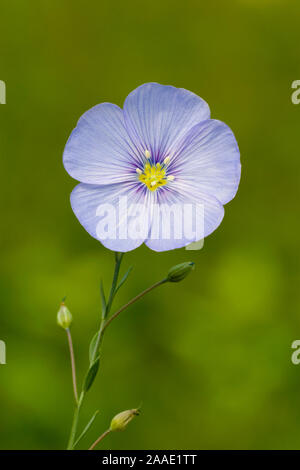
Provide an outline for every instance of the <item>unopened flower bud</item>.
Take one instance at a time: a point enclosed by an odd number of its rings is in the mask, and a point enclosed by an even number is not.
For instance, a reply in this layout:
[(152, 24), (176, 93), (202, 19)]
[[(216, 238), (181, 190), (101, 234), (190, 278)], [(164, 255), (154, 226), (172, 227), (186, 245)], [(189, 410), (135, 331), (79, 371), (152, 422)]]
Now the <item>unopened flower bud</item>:
[(192, 262), (185, 262), (172, 267), (168, 272), (167, 281), (172, 282), (179, 282), (185, 278), (194, 268), (196, 263)]
[(134, 417), (139, 415), (139, 409), (133, 409), (131, 410), (127, 410), (120, 413), (115, 416), (112, 420), (110, 426), (110, 431), (123, 431), (126, 427), (127, 425)]
[(57, 314), (57, 321), (58, 325), (65, 329), (68, 329), (70, 326), (72, 322), (72, 316), (69, 310), (65, 305), (63, 302), (62, 302), (59, 310)]

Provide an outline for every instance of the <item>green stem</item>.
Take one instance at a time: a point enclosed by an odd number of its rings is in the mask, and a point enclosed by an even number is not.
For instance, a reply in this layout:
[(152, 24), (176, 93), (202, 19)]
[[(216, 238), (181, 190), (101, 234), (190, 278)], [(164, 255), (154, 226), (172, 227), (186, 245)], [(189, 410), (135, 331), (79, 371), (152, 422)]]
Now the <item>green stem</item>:
[(79, 401), (76, 403), (75, 407), (72, 424), (71, 429), (67, 450), (73, 450), (77, 429), (78, 423), (79, 413), (82, 403), (84, 395), (82, 391)]
[[(123, 253), (119, 253), (115, 252), (115, 266), (111, 289), (108, 301), (105, 308), (102, 312), (102, 317), (96, 343), (92, 360), (95, 361), (100, 346), (104, 330), (105, 320), (111, 308), (117, 285), (120, 268), (123, 257)], [(82, 390), (79, 400), (77, 400), (75, 395), (75, 406), (72, 425), (67, 449), (72, 451), (74, 444), (75, 440), (77, 431), (79, 414), (82, 403), (85, 395)], [(68, 337), (69, 340), (69, 334)], [(75, 388), (74, 391), (75, 394)]]
[(111, 322), (116, 318), (126, 309), (131, 305), (148, 293), (157, 287), (167, 282), (167, 281), (166, 277), (165, 279), (159, 281), (154, 284), (143, 291), (135, 297), (132, 299), (122, 307), (107, 320), (104, 325), (102, 329), (102, 335)]
[(111, 288), (109, 297), (105, 311), (105, 316), (106, 318), (111, 309), (112, 304), (117, 286), (118, 278), (121, 264), (124, 254), (125, 253), (115, 253), (115, 269)]
[(70, 353), (71, 366), (72, 374), (73, 389), (74, 393), (75, 403), (78, 403), (77, 382), (76, 384), (76, 374), (75, 359), (73, 345), (71, 333), (69, 328), (66, 329)]
[[(123, 256), (123, 253), (115, 253), (115, 267), (112, 284), (108, 301), (102, 312), (102, 316), (93, 356), (92, 361), (96, 359), (105, 330), (110, 325), (112, 321), (120, 315), (124, 310), (157, 287), (167, 282), (167, 278), (162, 279), (146, 289), (132, 299), (111, 316), (107, 321), (106, 319), (111, 309), (117, 285), (120, 268)], [(85, 395), (84, 391), (82, 391), (78, 401), (76, 402), (70, 436), (67, 450), (72, 450), (73, 449), (77, 431), (79, 414), (83, 401)], [(100, 436), (90, 449), (91, 451), (110, 431), (108, 430)]]
[(94, 361), (96, 359), (97, 355), (101, 342), (104, 330), (105, 320), (111, 309), (111, 308), (117, 285), (120, 268), (124, 253), (115, 253), (115, 266), (112, 284), (108, 300), (105, 308), (102, 312), (102, 317), (95, 346), (92, 360)]
[(94, 449), (97, 445), (99, 443), (112, 431), (109, 429), (107, 430), (92, 444), (88, 450), (94, 450)]

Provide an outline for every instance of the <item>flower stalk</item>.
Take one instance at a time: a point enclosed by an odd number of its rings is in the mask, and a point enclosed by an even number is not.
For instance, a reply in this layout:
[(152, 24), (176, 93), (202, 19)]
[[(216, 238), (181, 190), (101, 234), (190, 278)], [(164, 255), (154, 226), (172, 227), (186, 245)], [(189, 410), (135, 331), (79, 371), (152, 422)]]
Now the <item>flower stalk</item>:
[(164, 278), (146, 289), (136, 296), (123, 306), (106, 321), (103, 327), (103, 333), (115, 318), (116, 319), (124, 310), (125, 310), (134, 303), (159, 286), (167, 282), (167, 278)]
[[(109, 296), (106, 302), (102, 284), (101, 282), (102, 311), (101, 320), (99, 328), (90, 345), (90, 364), (82, 386), (79, 398), (77, 389), (75, 359), (72, 338), (70, 331), (68, 322), (66, 322), (66, 310), (63, 311), (63, 327), (66, 331), (69, 344), (75, 405), (72, 424), (67, 449), (72, 451), (76, 445), (85, 434), (94, 420), (95, 414), (76, 441), (80, 410), (82, 406), (86, 393), (93, 383), (99, 369), (100, 350), (104, 334), (108, 326), (124, 311), (133, 304), (158, 287), (168, 282), (178, 282), (185, 278), (193, 267), (193, 263), (185, 263), (176, 266), (170, 270), (167, 276), (147, 288), (129, 301), (113, 314), (109, 316), (116, 293), (126, 280), (131, 269), (130, 268), (118, 285), (118, 281), (123, 253), (115, 253), (115, 267)], [(111, 432), (122, 428), (124, 429), (133, 416), (138, 415), (138, 410), (128, 410), (119, 414), (113, 418), (110, 428), (102, 434), (92, 445), (88, 450), (92, 450)]]
[(111, 429), (107, 429), (89, 448), (88, 450), (94, 450), (97, 445), (111, 432)]
[(76, 402), (74, 411), (72, 424), (68, 443), (67, 450), (73, 450), (74, 448), (74, 444), (77, 432), (78, 422), (80, 409), (83, 401), (84, 393), (85, 392), (81, 392), (80, 399)]
[[(114, 297), (116, 292), (120, 268), (123, 257), (123, 253), (115, 253), (115, 266), (113, 278), (109, 296), (107, 304), (102, 298), (103, 303), (102, 308), (101, 322), (98, 333), (97, 332), (96, 340), (91, 358), (91, 364), (94, 364), (99, 354), (99, 350), (103, 336), (105, 321), (111, 309)], [(85, 395), (86, 391), (83, 385), (79, 400), (78, 399), (77, 389), (76, 382), (75, 363), (72, 342), (71, 336), (68, 335), (69, 342), (70, 348), (73, 382), (75, 388), (74, 388), (75, 403), (75, 407), (69, 440), (67, 449), (71, 451), (74, 447), (77, 431), (80, 409), (82, 405)], [(95, 377), (98, 369), (98, 367), (95, 374)], [(76, 396), (75, 394), (76, 389)]]
[(103, 334), (105, 325), (105, 321), (111, 309), (114, 297), (116, 292), (118, 280), (121, 264), (123, 257), (124, 253), (115, 253), (115, 266), (113, 278), (111, 287), (109, 297), (107, 304), (102, 306), (102, 314), (101, 321), (96, 341), (93, 355), (92, 356), (92, 362), (96, 359), (97, 354), (100, 347)]
[(74, 393), (75, 403), (78, 403), (77, 380), (76, 382), (76, 372), (75, 359), (73, 345), (71, 333), (69, 328), (67, 328), (66, 331), (68, 340), (70, 355), (71, 366), (72, 374), (73, 391)]

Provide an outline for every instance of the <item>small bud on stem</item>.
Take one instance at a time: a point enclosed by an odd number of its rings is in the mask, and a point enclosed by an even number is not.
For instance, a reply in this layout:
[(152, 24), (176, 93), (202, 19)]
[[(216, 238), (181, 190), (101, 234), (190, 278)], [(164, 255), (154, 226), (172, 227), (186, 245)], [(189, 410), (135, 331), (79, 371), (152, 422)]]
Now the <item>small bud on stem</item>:
[(169, 271), (167, 277), (167, 281), (170, 282), (179, 282), (189, 275), (189, 273), (193, 270), (195, 266), (195, 262), (186, 262), (173, 266)]
[(127, 410), (120, 413), (115, 416), (112, 420), (110, 426), (110, 431), (124, 431), (127, 425), (134, 417), (139, 415), (139, 409), (130, 409), (132, 410)]
[(57, 324), (63, 328), (63, 329), (67, 330), (70, 326), (72, 322), (72, 316), (69, 310), (65, 305), (63, 301), (57, 314)]

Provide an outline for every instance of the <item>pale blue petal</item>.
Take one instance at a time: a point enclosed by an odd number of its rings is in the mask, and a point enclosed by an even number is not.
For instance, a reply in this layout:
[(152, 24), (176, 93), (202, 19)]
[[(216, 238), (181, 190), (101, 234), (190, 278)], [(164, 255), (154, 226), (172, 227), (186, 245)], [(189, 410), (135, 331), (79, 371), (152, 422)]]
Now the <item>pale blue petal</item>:
[(116, 105), (109, 103), (103, 103), (94, 107), (82, 115), (78, 122), (76, 127), (71, 134), (65, 148), (63, 159), (64, 165), (68, 173), (74, 178), (84, 183), (95, 184), (110, 184), (119, 182), (130, 181), (134, 177), (138, 159), (136, 152), (131, 142), (124, 125), (123, 111)]
[(136, 146), (142, 154), (145, 150), (149, 150), (156, 161), (173, 152), (177, 144), (191, 127), (203, 120), (209, 119), (210, 113), (207, 103), (195, 94), (187, 90), (170, 86), (161, 85), (156, 83), (148, 83), (139, 87), (129, 94), (124, 103), (124, 111), (125, 123), (129, 133)]
[[(98, 240), (107, 248), (114, 251), (126, 252), (134, 249), (141, 245), (148, 236), (151, 222), (151, 194), (142, 188), (130, 183), (124, 184), (102, 185), (104, 186), (90, 185), (81, 183), (75, 187), (71, 195), (71, 205), (73, 210), (79, 221), (90, 235)], [(109, 210), (110, 217), (109, 222), (109, 236), (103, 234), (101, 228), (101, 223), (107, 215)], [(136, 227), (137, 221), (140, 235), (134, 236), (130, 230)], [(136, 205), (140, 205), (140, 213), (135, 213)], [(124, 203), (126, 197), (127, 210), (124, 209)]]
[[(174, 185), (172, 188), (165, 190), (165, 186), (157, 195), (157, 201), (159, 204), (159, 211), (154, 212), (152, 218), (151, 231), (148, 238), (145, 243), (151, 249), (158, 252), (170, 250), (186, 246), (192, 242), (200, 240), (211, 234), (220, 224), (224, 215), (224, 209), (221, 203), (215, 198), (200, 192), (197, 187), (186, 187), (182, 184), (176, 189)], [(180, 208), (179, 212), (183, 215), (177, 219), (171, 209), (175, 207)], [(184, 214), (192, 216), (188, 220), (184, 219)], [(179, 231), (180, 219), (182, 228)]]
[(169, 173), (175, 176), (176, 182), (183, 182), (188, 186), (189, 184), (198, 186), (200, 191), (215, 197), (223, 204), (229, 202), (235, 195), (237, 191), (241, 175), (240, 154), (238, 146), (234, 135), (230, 128), (225, 124), (216, 120), (207, 120), (193, 127), (182, 141), (173, 157), (169, 166)]

